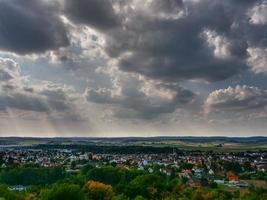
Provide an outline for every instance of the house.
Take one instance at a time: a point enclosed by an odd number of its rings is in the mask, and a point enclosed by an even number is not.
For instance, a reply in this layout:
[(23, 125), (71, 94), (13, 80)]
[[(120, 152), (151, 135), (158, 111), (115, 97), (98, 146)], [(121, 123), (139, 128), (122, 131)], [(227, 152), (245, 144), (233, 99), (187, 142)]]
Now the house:
[(224, 184), (224, 180), (218, 179), (217, 179), (213, 181), (216, 183), (219, 184)]
[(239, 182), (239, 177), (235, 175), (230, 175), (232, 176), (228, 176), (229, 184), (229, 186), (234, 187), (232, 186), (237, 186)]
[(22, 192), (26, 190), (27, 188), (27, 187), (20, 185), (13, 185), (15, 186), (10, 186), (9, 189), (13, 191)]
[(238, 182), (239, 181), (239, 177), (235, 175), (232, 175), (228, 176), (229, 183), (230, 181), (234, 182)]

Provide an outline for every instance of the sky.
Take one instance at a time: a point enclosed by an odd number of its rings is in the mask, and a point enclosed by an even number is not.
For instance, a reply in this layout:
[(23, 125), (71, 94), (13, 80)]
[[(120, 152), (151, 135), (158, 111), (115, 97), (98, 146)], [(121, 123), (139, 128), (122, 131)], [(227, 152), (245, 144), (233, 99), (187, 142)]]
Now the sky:
[(38, 137), (81, 136), (96, 137), (157, 136), (265, 136), (267, 128), (267, 0), (37, 0), (0, 0), (0, 136), (31, 136)]

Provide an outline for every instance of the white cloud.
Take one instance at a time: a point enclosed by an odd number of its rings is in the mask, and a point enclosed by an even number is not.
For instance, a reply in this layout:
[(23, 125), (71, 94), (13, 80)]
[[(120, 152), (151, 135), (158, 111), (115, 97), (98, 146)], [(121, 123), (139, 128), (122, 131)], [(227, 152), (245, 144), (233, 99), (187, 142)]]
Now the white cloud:
[(220, 58), (230, 58), (231, 54), (229, 50), (230, 48), (230, 43), (227, 39), (226, 37), (220, 35), (214, 31), (207, 29), (200, 35), (203, 35), (206, 40), (206, 41), (208, 45), (212, 50), (215, 57)]
[(267, 92), (266, 90), (262, 90), (256, 87), (243, 85), (244, 86), (240, 86), (238, 85), (235, 87), (229, 87), (225, 89), (222, 89), (216, 90), (211, 93), (210, 93), (205, 102), (204, 106), (204, 110), (206, 114), (215, 112), (219, 113), (222, 112), (228, 112), (238, 114), (236, 113), (249, 111), (251, 112), (254, 111), (258, 112), (264, 110), (267, 105)]
[(19, 65), (11, 59), (5, 58), (1, 58), (0, 56), (0, 81), (2, 82), (9, 81), (13, 79), (18, 79), (20, 77), (20, 73), (21, 71)]
[(250, 10), (248, 13), (248, 14), (250, 17), (250, 22), (253, 24), (257, 24), (262, 25), (267, 23), (267, 1), (264, 0), (262, 3), (256, 5), (251, 9)]
[(248, 50), (249, 56), (247, 60), (248, 64), (252, 67), (252, 71), (254, 71), (256, 73), (267, 73), (267, 48), (263, 49), (264, 48), (248, 48)]

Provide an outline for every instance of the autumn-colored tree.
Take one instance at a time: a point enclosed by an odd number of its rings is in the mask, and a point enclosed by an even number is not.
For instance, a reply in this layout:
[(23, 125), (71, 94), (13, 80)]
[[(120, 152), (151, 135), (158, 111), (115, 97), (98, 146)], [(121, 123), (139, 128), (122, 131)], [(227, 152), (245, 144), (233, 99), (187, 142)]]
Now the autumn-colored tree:
[(89, 180), (86, 185), (85, 188), (87, 195), (90, 200), (111, 200), (114, 195), (113, 194), (112, 187), (111, 185), (107, 185), (103, 183), (91, 180)]
[(90, 190), (95, 189), (99, 189), (110, 190), (110, 191), (112, 190), (112, 186), (111, 185), (107, 185), (103, 183), (91, 180), (87, 182), (87, 188)]

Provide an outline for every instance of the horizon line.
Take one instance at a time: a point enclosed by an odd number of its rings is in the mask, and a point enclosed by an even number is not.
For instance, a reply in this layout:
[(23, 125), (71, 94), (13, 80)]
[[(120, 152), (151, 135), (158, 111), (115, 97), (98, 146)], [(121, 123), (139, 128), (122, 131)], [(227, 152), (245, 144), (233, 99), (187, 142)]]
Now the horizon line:
[(195, 138), (201, 138), (199, 137), (206, 138), (267, 138), (267, 136), (258, 135), (254, 136), (223, 136), (219, 135), (209, 136), (190, 136), (192, 135), (184, 136), (174, 136), (169, 135), (165, 136), (37, 136), (39, 137), (33, 136), (0, 136), (0, 139), (5, 138), (21, 138), (28, 139), (32, 138), (37, 139), (46, 139), (65, 138), (90, 138), (95, 139), (108, 139), (125, 138), (184, 138), (188, 137)]

